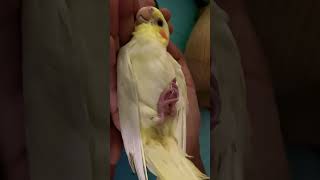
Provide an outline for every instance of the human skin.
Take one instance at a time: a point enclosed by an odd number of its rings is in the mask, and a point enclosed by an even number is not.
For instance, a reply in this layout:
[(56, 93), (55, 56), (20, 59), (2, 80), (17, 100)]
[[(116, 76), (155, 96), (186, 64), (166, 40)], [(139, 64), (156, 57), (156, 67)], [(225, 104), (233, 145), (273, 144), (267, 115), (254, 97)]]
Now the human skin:
[[(110, 121), (110, 169), (111, 179), (113, 178), (116, 165), (120, 157), (121, 151), (123, 147), (121, 136), (119, 129), (119, 117), (117, 103), (117, 79), (116, 75), (117, 65), (117, 51), (130, 40), (134, 27), (136, 12), (143, 6), (154, 6), (154, 0), (143, 0), (139, 2), (138, 0), (127, 1), (123, 0), (110, 0), (109, 4), (110, 12), (110, 79), (110, 109), (112, 121)], [(194, 157), (190, 160), (204, 173), (204, 168), (200, 156), (199, 132), (200, 128), (200, 113), (194, 84), (189, 70), (187, 66), (183, 55), (174, 44), (170, 40), (167, 50), (181, 66), (186, 80), (189, 105), (189, 111), (187, 115), (187, 153)], [(170, 19), (170, 12), (166, 9), (160, 9), (168, 22)], [(173, 28), (169, 21), (170, 31), (172, 34)]]

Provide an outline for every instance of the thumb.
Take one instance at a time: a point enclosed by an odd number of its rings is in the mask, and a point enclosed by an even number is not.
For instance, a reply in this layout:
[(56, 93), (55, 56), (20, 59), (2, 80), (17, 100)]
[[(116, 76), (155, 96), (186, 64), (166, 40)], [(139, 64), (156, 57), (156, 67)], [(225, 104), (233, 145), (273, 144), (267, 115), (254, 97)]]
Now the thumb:
[(154, 0), (138, 0), (138, 1), (140, 8), (146, 6), (155, 6), (156, 5)]
[(110, 155), (110, 164), (115, 166), (120, 158), (122, 148), (123, 144), (120, 132), (119, 132), (113, 124), (114, 123), (110, 122)]

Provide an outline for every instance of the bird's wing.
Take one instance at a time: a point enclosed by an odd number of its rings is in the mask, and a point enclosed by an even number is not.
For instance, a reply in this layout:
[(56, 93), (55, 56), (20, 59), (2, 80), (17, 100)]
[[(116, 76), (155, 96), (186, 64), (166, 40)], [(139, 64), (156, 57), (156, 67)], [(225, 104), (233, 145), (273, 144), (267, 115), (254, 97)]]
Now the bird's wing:
[(120, 123), (120, 127), (124, 146), (132, 171), (136, 173), (139, 179), (140, 180), (148, 180), (145, 158), (144, 157), (143, 145), (141, 137), (140, 128), (140, 115), (139, 102), (137, 88), (137, 83), (133, 69), (129, 53), (127, 47), (122, 47), (119, 52), (117, 64), (117, 92), (119, 113)]
[(186, 140), (187, 126), (186, 121), (188, 109), (188, 105), (187, 88), (184, 74), (183, 73), (180, 65), (168, 52), (168, 57), (170, 61), (172, 63), (176, 70), (176, 80), (179, 91), (179, 100), (177, 103), (177, 124), (175, 132), (175, 136), (177, 140), (179, 145), (183, 150), (186, 154)]

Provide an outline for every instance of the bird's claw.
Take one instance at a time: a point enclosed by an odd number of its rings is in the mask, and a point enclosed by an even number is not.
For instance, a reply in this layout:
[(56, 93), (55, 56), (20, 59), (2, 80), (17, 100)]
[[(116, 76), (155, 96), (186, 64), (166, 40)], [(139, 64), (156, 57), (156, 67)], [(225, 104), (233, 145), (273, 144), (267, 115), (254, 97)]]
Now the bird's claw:
[(178, 87), (176, 83), (176, 79), (174, 79), (171, 83), (169, 87), (170, 88), (165, 89), (161, 94), (158, 101), (158, 113), (159, 117), (158, 121), (161, 125), (163, 123), (165, 118), (168, 116), (174, 116), (176, 113), (176, 108), (175, 104), (178, 102), (179, 98), (179, 94)]

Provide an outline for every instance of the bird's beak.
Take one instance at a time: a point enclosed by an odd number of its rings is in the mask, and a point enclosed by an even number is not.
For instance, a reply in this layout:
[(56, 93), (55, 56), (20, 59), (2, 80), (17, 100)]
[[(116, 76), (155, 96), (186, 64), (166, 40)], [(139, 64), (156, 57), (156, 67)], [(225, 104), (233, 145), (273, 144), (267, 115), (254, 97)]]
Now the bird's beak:
[(137, 25), (143, 23), (148, 23), (152, 18), (153, 10), (154, 9), (150, 6), (146, 7), (142, 7), (137, 13), (136, 18), (136, 23)]

